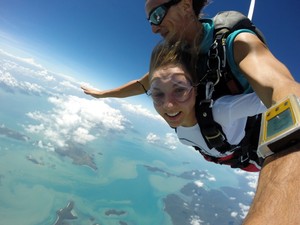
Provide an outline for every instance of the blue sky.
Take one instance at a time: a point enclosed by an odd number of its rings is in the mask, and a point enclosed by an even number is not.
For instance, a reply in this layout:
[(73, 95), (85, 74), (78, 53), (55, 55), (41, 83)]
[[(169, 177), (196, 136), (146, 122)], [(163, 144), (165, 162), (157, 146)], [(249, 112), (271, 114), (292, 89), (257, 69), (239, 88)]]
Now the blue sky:
[[(82, 81), (90, 83), (99, 88), (112, 88), (139, 77), (147, 72), (150, 53), (155, 44), (160, 40), (159, 36), (151, 33), (150, 27), (145, 18), (144, 7), (144, 1), (127, 1), (113, 0), (107, 1), (95, 0), (0, 0), (0, 48), (18, 56), (30, 58), (56, 72), (72, 76)], [(271, 0), (257, 0), (253, 20), (256, 25), (262, 30), (274, 55), (285, 63), (299, 82), (300, 76), (299, 72), (300, 32), (297, 28), (299, 3), (295, 0), (289, 0), (279, 4)], [(233, 0), (227, 1), (215, 0), (204, 11), (208, 17), (212, 17), (217, 12), (223, 10), (239, 10), (246, 15), (251, 1)]]

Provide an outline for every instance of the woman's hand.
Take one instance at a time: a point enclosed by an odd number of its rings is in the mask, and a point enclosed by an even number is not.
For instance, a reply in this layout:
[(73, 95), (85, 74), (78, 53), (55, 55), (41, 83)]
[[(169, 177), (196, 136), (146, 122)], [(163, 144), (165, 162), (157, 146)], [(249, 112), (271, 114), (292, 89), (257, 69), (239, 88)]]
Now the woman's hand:
[(101, 95), (103, 95), (103, 92), (100, 91), (95, 89), (89, 88), (85, 86), (81, 86), (81, 88), (84, 92), (85, 94), (90, 95), (93, 97), (98, 98), (105, 97)]

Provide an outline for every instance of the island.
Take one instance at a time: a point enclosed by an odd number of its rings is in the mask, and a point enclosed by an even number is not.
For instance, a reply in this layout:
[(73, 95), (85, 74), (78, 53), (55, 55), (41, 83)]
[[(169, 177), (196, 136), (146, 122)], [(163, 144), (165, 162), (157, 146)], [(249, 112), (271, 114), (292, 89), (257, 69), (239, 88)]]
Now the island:
[(44, 165), (44, 163), (43, 162), (38, 160), (39, 159), (34, 158), (31, 154), (29, 155), (27, 155), (26, 158), (29, 162), (30, 161), (35, 164), (40, 165)]
[(87, 152), (83, 150), (83, 147), (70, 144), (68, 147), (62, 148), (57, 148), (56, 147), (55, 152), (64, 157), (68, 157), (72, 159), (73, 160), (73, 164), (80, 165), (84, 165), (89, 167), (94, 170), (96, 170), (98, 169), (94, 161), (94, 158), (87, 153)]
[(1, 124), (0, 127), (0, 136), (5, 136), (5, 137), (19, 141), (24, 141), (26, 142), (30, 140), (30, 138), (29, 137), (18, 132), (8, 128), (3, 124)]
[(67, 205), (67, 206), (63, 208), (58, 210), (57, 213), (57, 218), (54, 224), (52, 225), (63, 225), (65, 224), (65, 220), (72, 220), (77, 219), (77, 215), (76, 217), (72, 212), (73, 209), (75, 204), (73, 201), (70, 201)]
[(110, 209), (106, 211), (105, 214), (106, 216), (110, 216), (114, 215), (119, 216), (124, 215), (127, 213), (125, 211), (121, 210), (119, 211), (114, 209)]

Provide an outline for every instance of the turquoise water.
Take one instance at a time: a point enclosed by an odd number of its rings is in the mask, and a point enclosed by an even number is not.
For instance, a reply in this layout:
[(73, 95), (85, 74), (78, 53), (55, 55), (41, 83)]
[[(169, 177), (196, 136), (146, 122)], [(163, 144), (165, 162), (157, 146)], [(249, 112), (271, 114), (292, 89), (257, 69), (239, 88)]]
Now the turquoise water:
[[(108, 209), (117, 209), (129, 211), (125, 218), (136, 222), (141, 221), (140, 224), (147, 224), (144, 220), (150, 220), (151, 215), (158, 215), (154, 218), (161, 220), (164, 216), (158, 207), (159, 199), (152, 190), (147, 177), (147, 172), (143, 167), (135, 168), (138, 171), (128, 169), (127, 174), (127, 179), (117, 179), (108, 175), (111, 174), (118, 177), (118, 169), (122, 170), (122, 168), (111, 168), (107, 167), (110, 171), (95, 172), (88, 168), (74, 165), (65, 159), (60, 159), (52, 153), (45, 154), (41, 153), (36, 154), (31, 150), (16, 145), (6, 144), (1, 139), (2, 146), (5, 146), (6, 150), (1, 150), (1, 158), (0, 169), (1, 173), (0, 200), (1, 204), (0, 217), (0, 224), (13, 224), (17, 225), (36, 224), (51, 224), (51, 220), (55, 221), (55, 211), (65, 206), (69, 200), (74, 199), (77, 213), (87, 216), (80, 216), (78, 220), (75, 224), (80, 224), (92, 217), (96, 218), (99, 222), (119, 220), (121, 218), (109, 218), (105, 219), (104, 212)], [(44, 165), (36, 165), (26, 159), (28, 152), (43, 158)], [(102, 172), (108, 173), (105, 177)], [(146, 200), (142, 196), (147, 196)]]
[[(91, 220), (103, 224), (117, 224), (122, 220), (129, 224), (172, 224), (169, 217), (163, 210), (162, 198), (171, 193), (176, 193), (190, 181), (175, 177), (170, 177), (162, 173), (157, 173), (147, 170), (144, 165), (157, 167), (170, 173), (178, 174), (198, 167), (194, 163), (182, 165), (182, 160), (189, 160), (189, 156), (181, 156), (181, 160), (168, 159), (168, 153), (164, 154), (152, 148), (143, 150), (137, 143), (131, 143), (126, 140), (113, 143), (109, 147), (97, 145), (97, 149), (103, 147), (102, 155), (95, 155), (96, 163), (99, 169), (95, 171), (85, 166), (73, 165), (70, 159), (62, 157), (55, 153), (32, 148), (30, 144), (22, 143), (1, 138), (0, 163), (1, 178), (0, 193), (0, 224), (28, 225), (41, 224), (54, 224), (56, 217), (56, 210), (65, 207), (68, 201), (73, 200), (75, 204), (74, 212), (78, 215), (78, 219), (73, 221), (72, 224), (92, 224)], [(105, 212), (110, 209), (126, 211), (126, 215), (116, 216), (106, 216)], [(42, 165), (34, 164), (26, 158), (29, 154), (40, 161)]]
[[(29, 146), (25, 144), (13, 143), (2, 138), (0, 154), (1, 154), (0, 163), (1, 184), (0, 189), (0, 224), (12, 224), (16, 225), (37, 224), (50, 224), (55, 221), (55, 211), (65, 206), (69, 200), (75, 201), (75, 212), (80, 215), (78, 220), (71, 224), (86, 224), (92, 217), (100, 223), (111, 224), (116, 224), (120, 220), (126, 221), (130, 224), (168, 224), (168, 215), (164, 214), (161, 198), (165, 196), (168, 192), (162, 192), (158, 190), (159, 186), (164, 186), (166, 179), (161, 179), (162, 183), (156, 183), (157, 189), (150, 182), (151, 173), (142, 164), (150, 164), (153, 157), (149, 157), (150, 161), (145, 160), (144, 151), (137, 152), (130, 158), (126, 158), (133, 152), (125, 149), (132, 149), (128, 142), (127, 145), (122, 144), (122, 154), (99, 156), (99, 171), (94, 171), (87, 167), (73, 165), (68, 159), (59, 157), (58, 155), (52, 152), (44, 152), (37, 149), (33, 149)], [(116, 218), (104, 216), (104, 212), (109, 209), (124, 210), (127, 214)], [(43, 162), (43, 165), (37, 165), (26, 159), (28, 153)], [(183, 181), (179, 178), (177, 182), (181, 184), (188, 181)], [(119, 150), (110, 148), (109, 151), (112, 153)], [(161, 174), (156, 176), (164, 178)], [(174, 192), (174, 187), (169, 189)], [(176, 184), (176, 180), (170, 182)]]

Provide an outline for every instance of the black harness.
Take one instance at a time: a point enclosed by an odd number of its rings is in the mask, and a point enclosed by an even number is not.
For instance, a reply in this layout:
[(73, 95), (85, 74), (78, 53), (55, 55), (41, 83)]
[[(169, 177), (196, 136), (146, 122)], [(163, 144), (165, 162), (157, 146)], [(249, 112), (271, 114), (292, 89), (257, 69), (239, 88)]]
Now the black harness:
[[(254, 161), (260, 166), (262, 162), (256, 154), (258, 141), (261, 115), (248, 118), (245, 130), (246, 134), (242, 141), (237, 145), (230, 145), (227, 141), (227, 139), (220, 125), (214, 121), (212, 110), (213, 102), (220, 97), (226, 95), (232, 95), (244, 93), (245, 90), (233, 74), (227, 62), (226, 51), (226, 39), (231, 32), (240, 29), (249, 29), (255, 32), (260, 39), (265, 42), (263, 35), (252, 23), (247, 17), (240, 13), (235, 11), (225, 11), (217, 14), (213, 19), (215, 26), (214, 37), (214, 41), (210, 48), (206, 58), (207, 65), (205, 65), (206, 69), (207, 70), (197, 73), (202, 75), (198, 88), (198, 93), (196, 101), (196, 111), (197, 119), (201, 132), (206, 143), (210, 149), (214, 148), (221, 153), (232, 151), (233, 153), (232, 157), (226, 161), (221, 158), (212, 157), (206, 154), (197, 147), (195, 147), (207, 160), (222, 164), (227, 164), (234, 168), (246, 168), (249, 164), (250, 160)], [(199, 69), (203, 68), (203, 64)], [(204, 18), (202, 22), (206, 21)], [(200, 60), (203, 60), (202, 56)]]

